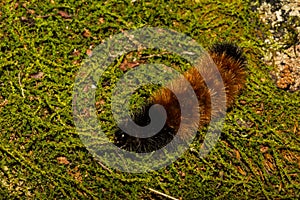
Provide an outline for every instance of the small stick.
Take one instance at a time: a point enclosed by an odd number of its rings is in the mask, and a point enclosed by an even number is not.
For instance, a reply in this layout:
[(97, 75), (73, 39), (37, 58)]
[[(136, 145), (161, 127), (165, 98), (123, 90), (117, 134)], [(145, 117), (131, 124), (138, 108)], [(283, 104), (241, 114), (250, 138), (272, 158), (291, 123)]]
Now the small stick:
[(22, 85), (20, 75), (20, 71), (18, 74), (18, 79), (21, 90), (21, 91), (23, 98), (25, 98), (24, 91)]
[(155, 193), (163, 196), (172, 200), (180, 200), (176, 198), (163, 193), (158, 191), (151, 188), (147, 188), (146, 186), (146, 188)]
[(98, 164), (102, 166), (102, 168), (103, 168), (112, 174), (113, 173), (110, 169), (100, 162), (98, 160)]

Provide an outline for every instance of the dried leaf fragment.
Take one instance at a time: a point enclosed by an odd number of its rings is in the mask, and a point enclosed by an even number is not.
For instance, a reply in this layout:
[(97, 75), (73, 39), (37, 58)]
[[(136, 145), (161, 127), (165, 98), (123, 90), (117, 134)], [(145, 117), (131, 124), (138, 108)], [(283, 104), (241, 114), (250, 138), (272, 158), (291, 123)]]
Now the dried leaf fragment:
[(142, 63), (138, 61), (130, 62), (124, 61), (126, 62), (124, 62), (120, 65), (120, 69), (123, 71), (127, 71), (125, 70), (133, 68), (135, 67), (141, 64)]
[(88, 29), (84, 29), (84, 31), (82, 35), (87, 38), (91, 37), (91, 33)]
[(30, 75), (31, 78), (40, 79), (44, 76), (44, 73), (42, 72), (38, 72)]
[(67, 19), (72, 17), (67, 13), (68, 12), (63, 11), (58, 11), (58, 14), (62, 17)]
[(57, 157), (57, 160), (59, 164), (69, 165), (68, 164), (70, 163), (67, 159), (66, 157)]
[(79, 50), (75, 49), (74, 50), (72, 53), (74, 56), (79, 56), (81, 52)]
[(86, 52), (86, 53), (90, 58), (92, 55), (92, 50), (91, 49), (87, 49)]

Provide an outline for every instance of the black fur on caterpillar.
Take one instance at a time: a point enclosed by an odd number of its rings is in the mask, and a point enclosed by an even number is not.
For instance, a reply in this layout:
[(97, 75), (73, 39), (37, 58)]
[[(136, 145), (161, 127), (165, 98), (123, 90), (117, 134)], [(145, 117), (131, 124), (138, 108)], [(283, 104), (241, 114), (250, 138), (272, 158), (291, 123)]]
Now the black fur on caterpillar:
[[(179, 102), (173, 92), (165, 88), (160, 88), (150, 97), (148, 103), (140, 111), (136, 111), (132, 117), (136, 124), (141, 126), (145, 126), (150, 123), (150, 119), (148, 113), (150, 107), (155, 104), (160, 104), (165, 108), (167, 115), (167, 119), (163, 129), (153, 136), (148, 138), (139, 138), (129, 135), (121, 130), (119, 129), (115, 134), (115, 145), (125, 150), (141, 153), (151, 152), (159, 149), (163, 147), (171, 141), (177, 133), (181, 122), (181, 114)], [(226, 42), (213, 45), (209, 50), (209, 55), (216, 65), (222, 77), (226, 95), (226, 107), (229, 108), (233, 103), (235, 98), (243, 87), (245, 83), (246, 75), (245, 71), (246, 59), (241, 49), (234, 44)], [(212, 113), (211, 104), (211, 92), (208, 88), (204, 80), (195, 67), (192, 67), (182, 74), (190, 83), (197, 97), (199, 106), (194, 109), (199, 109), (200, 117), (200, 122), (195, 122), (193, 121), (187, 122), (192, 124), (197, 123), (200, 128), (208, 124), (213, 116), (218, 115), (218, 112)], [(174, 83), (175, 90), (180, 91), (185, 89), (181, 87), (180, 80)], [(179, 138), (183, 139), (188, 136), (189, 132), (188, 130), (183, 133), (180, 133)], [(218, 90), (213, 92), (218, 96)], [(203, 59), (204, 67), (206, 61)]]

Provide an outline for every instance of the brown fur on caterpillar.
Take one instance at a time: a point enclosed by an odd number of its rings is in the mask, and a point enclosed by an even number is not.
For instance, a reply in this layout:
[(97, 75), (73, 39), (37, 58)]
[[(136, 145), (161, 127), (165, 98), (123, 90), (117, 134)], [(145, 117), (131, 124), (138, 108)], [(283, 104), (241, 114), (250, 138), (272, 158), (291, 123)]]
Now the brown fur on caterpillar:
[[(150, 152), (161, 148), (170, 142), (178, 131), (181, 121), (181, 112), (179, 103), (174, 93), (174, 90), (184, 95), (185, 89), (182, 87), (181, 80), (177, 80), (172, 84), (172, 90), (164, 88), (160, 88), (151, 96), (147, 105), (140, 111), (134, 114), (133, 119), (138, 125), (143, 126), (149, 124), (150, 120), (148, 113), (150, 107), (155, 104), (160, 104), (165, 108), (167, 115), (167, 119), (165, 125), (161, 131), (152, 137), (146, 138), (137, 138), (129, 135), (121, 130), (118, 130), (115, 134), (115, 139), (114, 143), (119, 147), (126, 150), (137, 152)], [(216, 65), (222, 77), (226, 95), (226, 107), (229, 108), (234, 101), (234, 99), (244, 85), (246, 76), (245, 71), (246, 60), (240, 48), (233, 44), (229, 43), (219, 43), (221, 44), (216, 44), (210, 48), (209, 55)], [(218, 105), (215, 104), (216, 108), (212, 114), (211, 95), (216, 95), (217, 98), (221, 91), (210, 91), (206, 83), (195, 67), (194, 67), (187, 70), (183, 75), (190, 83), (198, 99), (198, 104), (194, 109), (199, 110), (200, 116), (200, 121), (189, 121), (190, 124), (199, 124), (199, 129), (209, 123), (212, 117), (218, 115)], [(190, 131), (187, 130), (179, 133), (179, 138), (184, 139), (189, 136)], [(201, 67), (205, 68), (208, 62), (205, 57), (200, 63)], [(210, 77), (210, 72), (207, 68), (206, 76)], [(207, 81), (215, 81), (211, 75), (212, 78)], [(214, 85), (219, 85), (217, 81)]]

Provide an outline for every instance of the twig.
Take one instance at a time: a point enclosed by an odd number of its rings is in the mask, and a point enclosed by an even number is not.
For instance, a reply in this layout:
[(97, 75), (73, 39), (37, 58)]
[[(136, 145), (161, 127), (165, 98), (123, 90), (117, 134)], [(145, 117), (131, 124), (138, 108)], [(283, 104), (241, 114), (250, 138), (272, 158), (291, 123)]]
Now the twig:
[(102, 163), (99, 161), (98, 160), (98, 164), (102, 166), (102, 168), (103, 168), (108, 171), (108, 172), (112, 174), (113, 172), (107, 167)]
[(25, 98), (24, 91), (22, 85), (20, 75), (20, 71), (18, 74), (18, 79), (21, 90), (21, 95), (22, 93), (23, 98)]
[(145, 187), (145, 188), (150, 190), (151, 191), (155, 193), (163, 196), (172, 200), (180, 200), (176, 198), (163, 193), (158, 191), (151, 188)]

